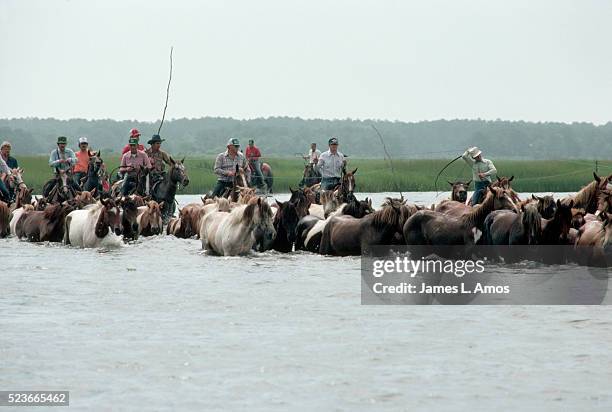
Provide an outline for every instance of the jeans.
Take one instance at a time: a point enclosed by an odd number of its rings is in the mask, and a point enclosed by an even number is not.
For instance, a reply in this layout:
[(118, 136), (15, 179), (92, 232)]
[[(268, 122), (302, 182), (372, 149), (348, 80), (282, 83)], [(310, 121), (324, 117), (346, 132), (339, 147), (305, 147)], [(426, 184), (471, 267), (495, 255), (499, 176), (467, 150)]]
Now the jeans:
[(331, 190), (335, 188), (339, 183), (340, 185), (340, 178), (338, 177), (323, 177), (321, 181), (321, 189), (324, 190)]
[(9, 202), (11, 198), (10, 194), (3, 180), (0, 179), (0, 192), (1, 196), (5, 202)]
[(486, 181), (476, 181), (475, 184), (475, 189), (471, 201), (472, 199), (472, 206), (474, 206), (480, 203), (484, 198), (484, 192), (486, 188), (490, 185), (490, 182)]
[(226, 188), (231, 188), (233, 185), (233, 183), (228, 181), (224, 181), (218, 180), (216, 185), (214, 189), (213, 188), (212, 196), (215, 197), (221, 197), (225, 191)]
[(261, 166), (259, 160), (251, 160), (250, 163), (251, 164), (253, 168), (253, 172), (252, 181), (253, 183), (257, 182), (258, 185), (263, 185), (263, 174), (261, 170)]

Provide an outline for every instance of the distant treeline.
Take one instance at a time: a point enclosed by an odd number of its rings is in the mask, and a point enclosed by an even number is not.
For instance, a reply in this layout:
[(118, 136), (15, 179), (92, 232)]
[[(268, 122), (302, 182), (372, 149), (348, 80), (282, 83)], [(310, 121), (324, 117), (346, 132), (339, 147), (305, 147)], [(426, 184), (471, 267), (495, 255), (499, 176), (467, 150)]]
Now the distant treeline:
[[(205, 117), (198, 119), (178, 119), (165, 122), (161, 134), (166, 140), (164, 146), (170, 153), (212, 155), (223, 150), (228, 137), (237, 137), (246, 145), (248, 139), (253, 137), (265, 156), (292, 156), (298, 152), (306, 152), (313, 140), (325, 149), (328, 137), (335, 136), (340, 139), (341, 150), (352, 157), (371, 158), (383, 158), (384, 153), (380, 140), (370, 125), (375, 125), (383, 136), (388, 150), (394, 158), (452, 158), (466, 147), (475, 145), (481, 147), (487, 157), (511, 159), (612, 159), (612, 122), (599, 126), (588, 123), (544, 123), (472, 120), (441, 120), (412, 123), (372, 120), (331, 120), (276, 117), (247, 120)], [(72, 119), (68, 120), (26, 118), (22, 119), (0, 119), (0, 140), (11, 140), (15, 154), (32, 155), (48, 153), (55, 145), (56, 136), (67, 135), (70, 147), (75, 147), (78, 136), (87, 136), (93, 148), (102, 149), (104, 153), (116, 153), (127, 143), (129, 130), (135, 127), (142, 132), (145, 143), (157, 129), (159, 122)]]

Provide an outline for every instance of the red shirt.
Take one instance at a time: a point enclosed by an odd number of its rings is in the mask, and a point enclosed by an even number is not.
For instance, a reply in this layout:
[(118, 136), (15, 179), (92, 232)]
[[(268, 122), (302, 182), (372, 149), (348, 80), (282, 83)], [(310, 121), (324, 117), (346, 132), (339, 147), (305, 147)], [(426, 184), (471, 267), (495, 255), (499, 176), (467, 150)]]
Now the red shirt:
[(86, 173), (88, 169), (90, 154), (89, 150), (88, 150), (84, 152), (80, 150), (76, 152), (77, 162), (75, 166), (74, 167), (74, 172), (79, 172)]
[(248, 160), (257, 160), (261, 157), (261, 153), (259, 149), (255, 146), (251, 147), (252, 146), (247, 146), (245, 154)]
[[(130, 145), (128, 144), (123, 148), (122, 153), (123, 154), (124, 154), (130, 151)], [(141, 151), (145, 151), (145, 147), (141, 144), (138, 144), (138, 150)]]

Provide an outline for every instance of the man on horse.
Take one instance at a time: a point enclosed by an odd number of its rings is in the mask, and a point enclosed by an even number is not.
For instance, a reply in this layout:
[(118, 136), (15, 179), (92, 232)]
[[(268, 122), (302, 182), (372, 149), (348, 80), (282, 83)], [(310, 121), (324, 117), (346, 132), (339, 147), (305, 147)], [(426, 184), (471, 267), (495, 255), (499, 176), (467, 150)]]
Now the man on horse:
[(9, 180), (13, 179), (11, 170), (8, 166), (3, 157), (0, 157), (0, 200), (4, 200), (6, 203), (10, 203), (11, 199), (10, 193), (5, 183), (4, 184), (5, 179)]
[(473, 180), (475, 184), (475, 189), (471, 201), (473, 206), (474, 206), (480, 203), (484, 197), (485, 190), (492, 183), (492, 176), (496, 174), (497, 171), (491, 160), (482, 158), (482, 151), (476, 147), (472, 147), (467, 149), (461, 157), (467, 164), (471, 166), (473, 174)]
[(312, 142), (311, 145), (310, 149), (307, 155), (303, 156), (304, 160), (308, 160), (309, 161), (309, 165), (314, 166), (318, 160), (321, 154), (320, 150), (317, 149), (317, 145), (316, 142)]
[(75, 153), (71, 149), (66, 147), (67, 143), (67, 139), (64, 135), (57, 138), (57, 148), (51, 152), (49, 160), (49, 166), (55, 171), (55, 177), (48, 182), (43, 189), (43, 196), (48, 197), (55, 186), (55, 182), (57, 179), (60, 172), (64, 172), (68, 175), (67, 184), (76, 192), (81, 190), (70, 175), (72, 171), (73, 166), (78, 162)]
[(259, 187), (263, 186), (264, 181), (260, 163), (261, 153), (258, 147), (255, 146), (253, 138), (248, 141), (248, 146), (245, 152), (249, 165), (255, 176), (254, 176), (257, 180), (252, 182), (255, 186), (255, 184)]
[[(130, 132), (130, 142), (132, 139), (136, 139), (137, 143), (137, 150), (141, 151), (145, 151), (145, 147), (142, 144), (138, 143), (139, 139), (141, 135), (139, 131), (137, 129), (133, 128)], [(130, 148), (131, 144), (129, 143), (127, 144), (126, 144), (122, 150), (122, 155), (125, 154), (131, 150)]]
[(236, 167), (242, 168), (246, 172), (248, 172), (247, 162), (245, 156), (239, 151), (240, 143), (237, 138), (230, 138), (227, 143), (227, 150), (217, 155), (214, 166), (214, 172), (217, 176), (217, 183), (213, 191), (212, 196), (220, 197), (224, 192), (226, 188), (232, 187), (236, 174)]
[(314, 159), (314, 163), (316, 164), (316, 170), (322, 175), (321, 186), (321, 190), (332, 190), (340, 183), (343, 169), (346, 165), (346, 161), (343, 154), (338, 151), (338, 138), (333, 137), (328, 140), (329, 149), (321, 154), (318, 159)]
[(165, 165), (171, 166), (172, 165), (169, 154), (161, 149), (161, 143), (166, 139), (162, 139), (159, 134), (154, 134), (151, 139), (147, 142), (150, 146), (145, 152), (149, 158), (150, 161), (153, 168), (150, 175), (151, 179), (151, 187), (157, 182), (164, 179), (166, 175), (165, 169)]
[[(18, 162), (14, 157), (10, 156), (11, 148), (11, 143), (5, 140), (0, 147), (0, 157), (5, 163), (10, 172), (13, 169), (18, 169)], [(9, 184), (8, 188), (4, 182), (5, 179), (14, 179), (14, 176), (10, 173), (4, 175), (0, 180), (1, 181), (0, 185), (4, 185), (8, 190), (11, 199), (15, 197), (14, 191)]]
[(315, 166), (321, 154), (320, 150), (317, 149), (317, 144), (312, 141), (310, 149), (307, 155), (302, 156), (303, 159), (309, 163), (304, 166), (303, 178), (299, 185), (301, 187), (307, 187), (311, 186), (320, 182), (321, 178), (320, 173), (316, 170)]
[(152, 168), (149, 158), (145, 152), (138, 149), (139, 144), (137, 138), (130, 138), (129, 143), (130, 151), (123, 155), (121, 161), (120, 172), (126, 176), (122, 188), (122, 194), (127, 195), (131, 194), (131, 192), (138, 184), (139, 173)]
[(11, 143), (7, 141), (4, 141), (0, 147), (0, 155), (10, 169), (15, 169), (19, 167), (17, 161), (14, 157), (10, 156), (11, 148)]
[(78, 141), (79, 141), (79, 150), (76, 154), (77, 162), (74, 168), (74, 179), (76, 183), (79, 187), (82, 186), (82, 181), (84, 177), (86, 177), (88, 170), (90, 158), (93, 155), (89, 149), (87, 137), (80, 137)]

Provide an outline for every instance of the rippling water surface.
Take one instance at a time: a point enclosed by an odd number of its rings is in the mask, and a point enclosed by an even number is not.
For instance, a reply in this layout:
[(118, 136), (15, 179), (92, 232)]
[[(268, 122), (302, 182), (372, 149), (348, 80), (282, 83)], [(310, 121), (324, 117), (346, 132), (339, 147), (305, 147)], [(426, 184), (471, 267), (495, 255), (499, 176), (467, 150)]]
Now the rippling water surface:
[[(11, 239), (0, 240), (2, 291), (0, 295), (0, 390), (70, 390), (71, 408), (92, 410), (203, 409), (394, 410), (398, 409), (459, 410), (524, 409), (609, 410), (612, 406), (612, 313), (609, 306), (502, 307), (452, 306), (361, 306), (360, 301), (360, 262), (358, 258), (332, 258), (305, 253), (281, 254), (272, 252), (246, 257), (219, 257), (203, 254), (199, 241), (160, 236), (141, 240), (114, 251), (82, 250), (55, 244), (32, 244)], [(435, 199), (433, 193), (408, 193), (410, 200), (429, 203)], [(385, 194), (374, 194), (375, 204), (379, 204)], [(183, 204), (198, 198), (182, 195)]]

